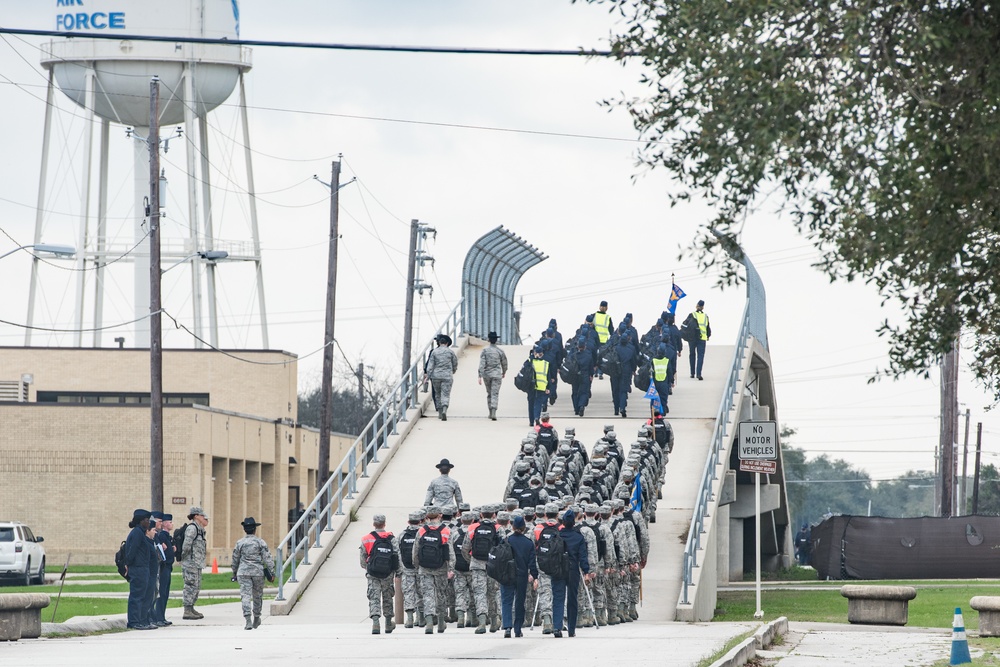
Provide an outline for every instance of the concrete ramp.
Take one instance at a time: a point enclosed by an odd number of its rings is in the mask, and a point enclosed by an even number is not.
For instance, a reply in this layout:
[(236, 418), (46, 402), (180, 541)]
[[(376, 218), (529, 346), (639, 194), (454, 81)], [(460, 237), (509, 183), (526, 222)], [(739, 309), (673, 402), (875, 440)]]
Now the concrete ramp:
[[(472, 343), (461, 354), (446, 423), (439, 420), (433, 408), (414, 424), (358, 510), (358, 521), (350, 525), (296, 605), (292, 614), (297, 623), (368, 623), (364, 574), (359, 562), (358, 546), (363, 535), (372, 529), (371, 515), (384, 512), (390, 529), (398, 535), (406, 525), (407, 513), (423, 504), (428, 483), (438, 474), (434, 466), (443, 457), (455, 464), (452, 476), (461, 483), (464, 499), (472, 505), (501, 501), (510, 463), (529, 427), (526, 395), (513, 387), (513, 378), (528, 353), (528, 347), (504, 347), (510, 366), (501, 394), (497, 422), (488, 420), (485, 389), (477, 383), (480, 346)], [(690, 379), (686, 373), (680, 374), (668, 417), (675, 431), (676, 444), (668, 466), (656, 523), (650, 524), (651, 552), (643, 577), (643, 605), (640, 611), (641, 621), (672, 621), (679, 592), (684, 543), (681, 538), (688, 527), (722, 391), (722, 376), (732, 356), (732, 347), (709, 346), (703, 380)], [(631, 394), (627, 420), (613, 415), (609, 380), (595, 380), (591, 402), (583, 419), (573, 415), (568, 386), (559, 383), (559, 401), (550, 409), (553, 423), (561, 433), (567, 425), (576, 427), (577, 437), (590, 449), (602, 433), (603, 424), (614, 424), (620, 439), (629, 444), (649, 413), (649, 402), (636, 390)], [(686, 369), (686, 355), (679, 368)]]

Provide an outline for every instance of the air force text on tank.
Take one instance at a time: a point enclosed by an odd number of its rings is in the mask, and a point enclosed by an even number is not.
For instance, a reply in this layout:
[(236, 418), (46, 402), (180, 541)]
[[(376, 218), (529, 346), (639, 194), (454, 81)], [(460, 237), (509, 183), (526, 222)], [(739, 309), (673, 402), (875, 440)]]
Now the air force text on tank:
[(770, 421), (739, 422), (738, 439), (738, 450), (739, 458), (743, 460), (756, 459), (777, 459), (777, 435), (776, 422)]

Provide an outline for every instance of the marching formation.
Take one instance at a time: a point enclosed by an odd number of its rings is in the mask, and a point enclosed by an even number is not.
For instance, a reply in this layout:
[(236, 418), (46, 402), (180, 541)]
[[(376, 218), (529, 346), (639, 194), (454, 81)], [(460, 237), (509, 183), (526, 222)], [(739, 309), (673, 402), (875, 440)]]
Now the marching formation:
[(543, 411), (537, 427), (524, 437), (513, 459), (502, 502), (472, 507), (464, 501), (459, 483), (449, 475), (454, 466), (445, 458), (436, 466), (442, 474), (430, 483), (423, 508), (410, 512), (407, 525), (398, 536), (386, 530), (386, 516), (375, 514), (373, 528), (360, 545), (360, 563), (366, 572), (372, 634), (394, 631), (393, 608), (394, 578), (401, 579), (406, 628), (423, 627), (425, 633), (444, 632), (450, 622), (461, 628), (474, 627), (477, 634), (504, 630), (504, 637), (521, 637), (523, 628), (541, 626), (543, 634), (575, 636), (576, 627), (604, 626), (637, 621), (642, 579), (650, 548), (647, 524), (656, 520), (656, 507), (674, 437), (670, 426), (658, 412), (639, 428), (635, 438), (626, 446), (609, 423), (589, 452), (571, 427), (561, 436)]

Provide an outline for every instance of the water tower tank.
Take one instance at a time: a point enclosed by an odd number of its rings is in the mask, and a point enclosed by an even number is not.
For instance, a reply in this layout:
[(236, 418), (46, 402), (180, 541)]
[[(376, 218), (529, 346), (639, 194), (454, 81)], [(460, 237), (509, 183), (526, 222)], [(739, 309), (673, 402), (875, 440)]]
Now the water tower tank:
[[(195, 115), (202, 115), (224, 102), (231, 95), (241, 71), (250, 70), (250, 50), (236, 45), (102, 39), (68, 38), (46, 44), (41, 65), (52, 70), (59, 88), (78, 105), (85, 106), (88, 76), (92, 71), (95, 78), (95, 113), (113, 122), (133, 126), (149, 125), (149, 81), (154, 74), (161, 79), (161, 124), (176, 124), (184, 121), (184, 68), (191, 68)], [(237, 0), (86, 0), (64, 0), (56, 4), (54, 21), (56, 30), (91, 33), (105, 37), (117, 34), (222, 39), (239, 39), (239, 12)]]

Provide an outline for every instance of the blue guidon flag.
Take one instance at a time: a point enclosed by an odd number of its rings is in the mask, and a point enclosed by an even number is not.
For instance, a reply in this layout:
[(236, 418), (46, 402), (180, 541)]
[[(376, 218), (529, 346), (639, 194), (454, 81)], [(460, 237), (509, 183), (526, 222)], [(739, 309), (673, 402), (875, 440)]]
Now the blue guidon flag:
[(671, 314), (675, 314), (675, 313), (679, 300), (685, 297), (686, 293), (676, 284), (672, 284), (671, 291), (669, 298), (669, 303), (668, 310)]
[(641, 475), (637, 472), (635, 479), (634, 487), (631, 500), (631, 509), (634, 511), (642, 511), (642, 496)]

